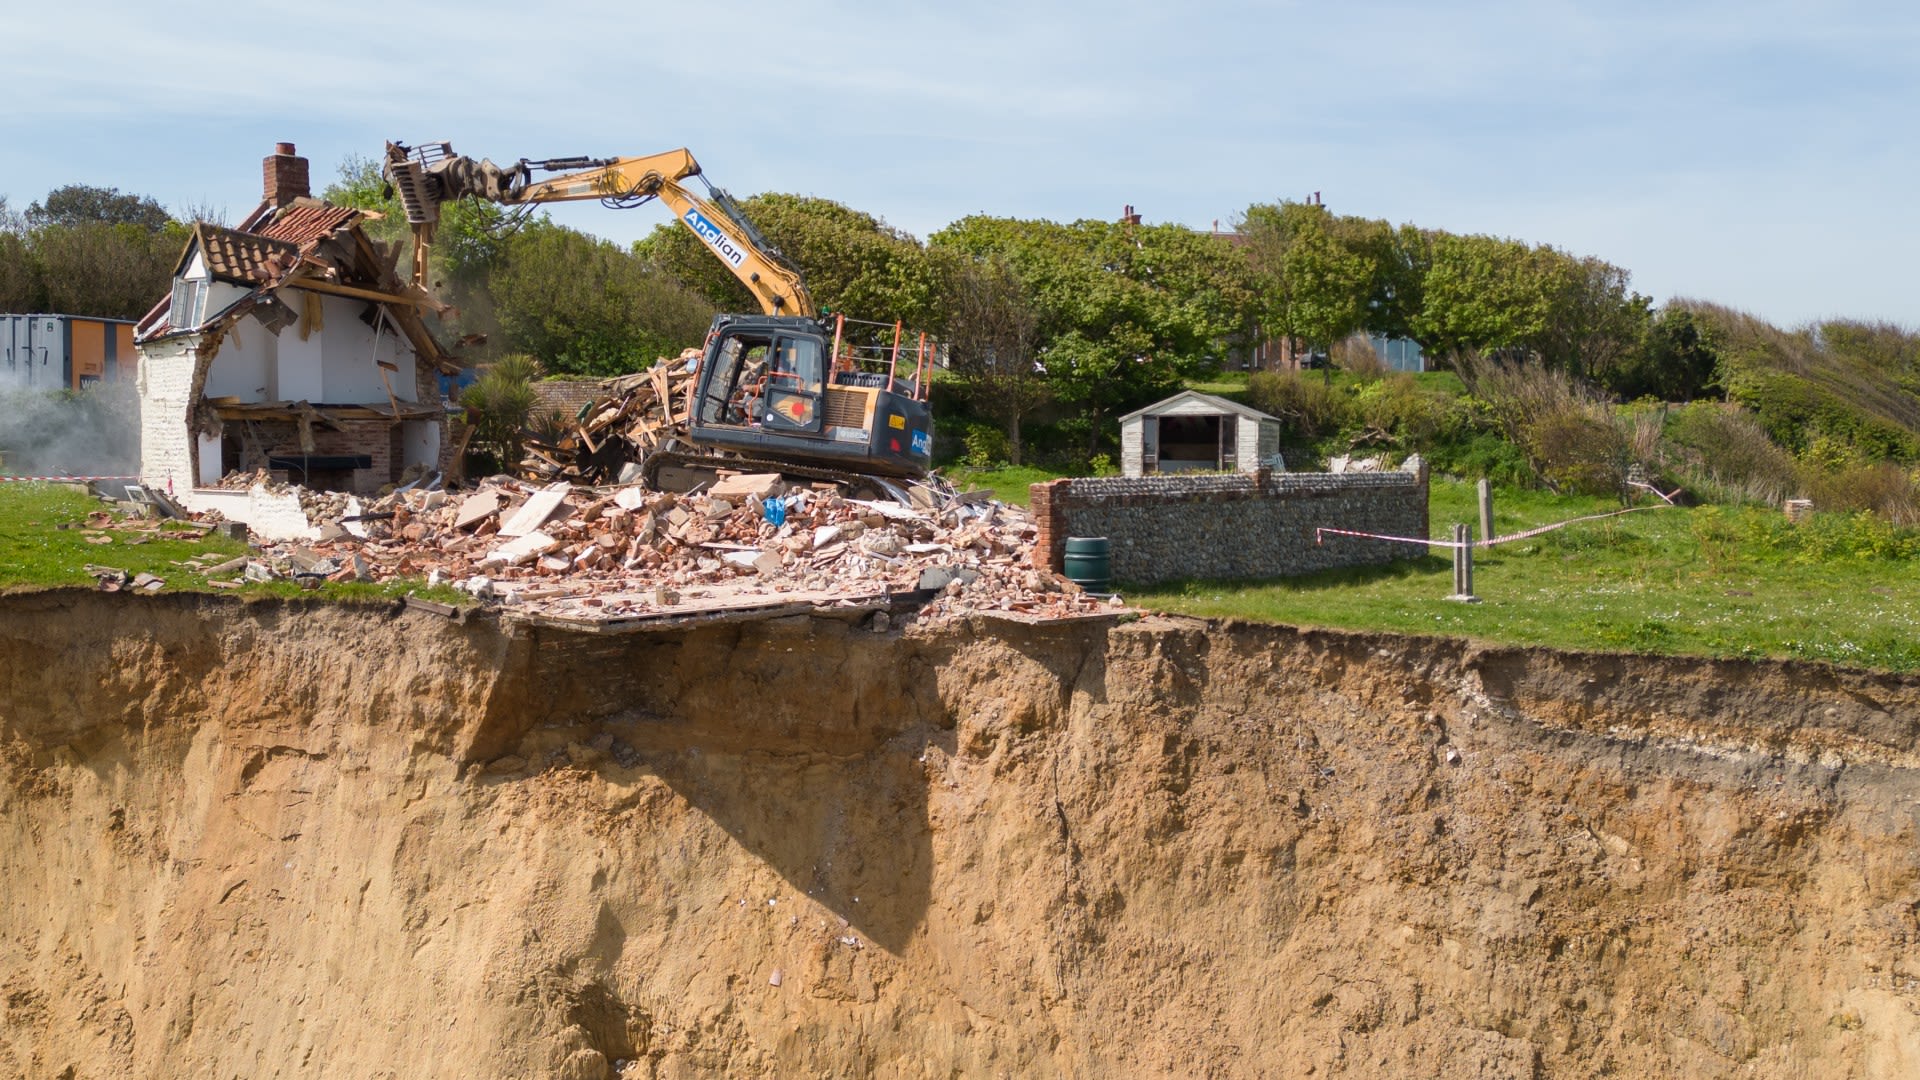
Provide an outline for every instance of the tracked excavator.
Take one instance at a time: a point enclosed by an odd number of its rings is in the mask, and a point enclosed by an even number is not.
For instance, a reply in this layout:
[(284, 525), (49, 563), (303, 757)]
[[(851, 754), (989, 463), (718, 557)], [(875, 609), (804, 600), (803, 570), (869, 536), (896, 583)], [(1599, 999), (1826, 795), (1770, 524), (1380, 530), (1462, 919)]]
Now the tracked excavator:
[[(683, 431), (642, 462), (642, 476), (652, 487), (685, 490), (722, 468), (832, 481), (850, 489), (877, 489), (905, 501), (900, 481), (925, 477), (931, 465), (933, 425), (926, 393), (937, 345), (900, 325), (862, 322), (820, 312), (807, 291), (800, 271), (758, 232), (724, 191), (707, 184), (697, 161), (686, 148), (642, 157), (525, 159), (507, 167), (457, 154), (444, 142), (416, 146), (388, 143), (384, 171), (404, 207), (414, 237), (413, 282), (422, 287), (440, 204), (466, 196), (510, 207), (589, 200), (622, 210), (659, 198), (748, 289), (762, 306), (762, 313), (716, 315), (702, 346)], [(707, 188), (704, 198), (685, 185), (696, 178)]]

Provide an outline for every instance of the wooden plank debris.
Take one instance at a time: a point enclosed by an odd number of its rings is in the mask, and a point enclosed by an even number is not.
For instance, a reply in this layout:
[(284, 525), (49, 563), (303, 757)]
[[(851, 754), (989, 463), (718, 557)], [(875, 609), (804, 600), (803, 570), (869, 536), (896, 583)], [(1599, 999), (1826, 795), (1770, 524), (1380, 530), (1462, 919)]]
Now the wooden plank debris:
[(696, 378), (697, 349), (688, 349), (676, 359), (662, 358), (646, 371), (606, 380), (601, 385), (601, 394), (581, 410), (580, 419), (550, 442), (537, 437), (527, 441), (518, 473), (527, 479), (562, 480), (583, 484), (612, 483), (625, 465), (642, 461), (669, 438), (684, 435), (685, 410), (681, 402), (690, 397)]

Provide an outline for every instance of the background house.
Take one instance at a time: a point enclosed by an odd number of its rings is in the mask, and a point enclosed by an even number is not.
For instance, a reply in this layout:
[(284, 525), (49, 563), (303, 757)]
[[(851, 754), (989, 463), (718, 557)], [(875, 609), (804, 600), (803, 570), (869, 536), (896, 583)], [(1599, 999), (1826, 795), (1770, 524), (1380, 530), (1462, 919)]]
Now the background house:
[(231, 516), (230, 496), (211, 489), (227, 472), (265, 468), (312, 488), (372, 492), (413, 470), (445, 470), (453, 453), (438, 383), (440, 373), (459, 371), (428, 332), (418, 311), (425, 299), (404, 286), (394, 269), (395, 252), (376, 246), (359, 227), (365, 213), (313, 199), (308, 192), (308, 163), (284, 142), (263, 162), (263, 202), (236, 228), (197, 224), (176, 266), (172, 290), (136, 327), (142, 419), (140, 475), (145, 483), (168, 491), (193, 510), (217, 505)]
[(1283, 469), (1278, 449), (1281, 421), (1265, 413), (1213, 395), (1187, 390), (1120, 418), (1122, 475), (1134, 477), (1159, 473), (1207, 471), (1252, 472), (1263, 465)]

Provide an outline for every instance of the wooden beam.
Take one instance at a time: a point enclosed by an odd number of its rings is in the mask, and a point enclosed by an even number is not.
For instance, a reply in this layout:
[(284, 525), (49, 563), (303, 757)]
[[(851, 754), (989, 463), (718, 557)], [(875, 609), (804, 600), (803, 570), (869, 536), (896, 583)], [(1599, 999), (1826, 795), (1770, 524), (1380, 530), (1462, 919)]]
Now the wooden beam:
[(412, 296), (388, 293), (330, 282), (313, 278), (292, 278), (282, 283), (281, 288), (296, 288), (327, 294), (411, 307), (418, 306), (422, 301)]

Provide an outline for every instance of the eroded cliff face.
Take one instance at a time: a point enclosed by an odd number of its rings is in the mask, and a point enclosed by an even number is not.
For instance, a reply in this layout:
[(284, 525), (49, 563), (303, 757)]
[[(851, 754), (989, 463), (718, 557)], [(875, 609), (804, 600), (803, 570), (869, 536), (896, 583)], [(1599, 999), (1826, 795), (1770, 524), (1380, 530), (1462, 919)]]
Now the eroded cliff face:
[(813, 617), (606, 639), (380, 609), (56, 593), (0, 599), (0, 1075), (96, 1077), (949, 1076), (1910, 1076), (1920, 1072), (1920, 680), (1799, 665), (1695, 662), (1477, 649), (1466, 644), (1179, 621), (1036, 629), (981, 623), (887, 636)]

